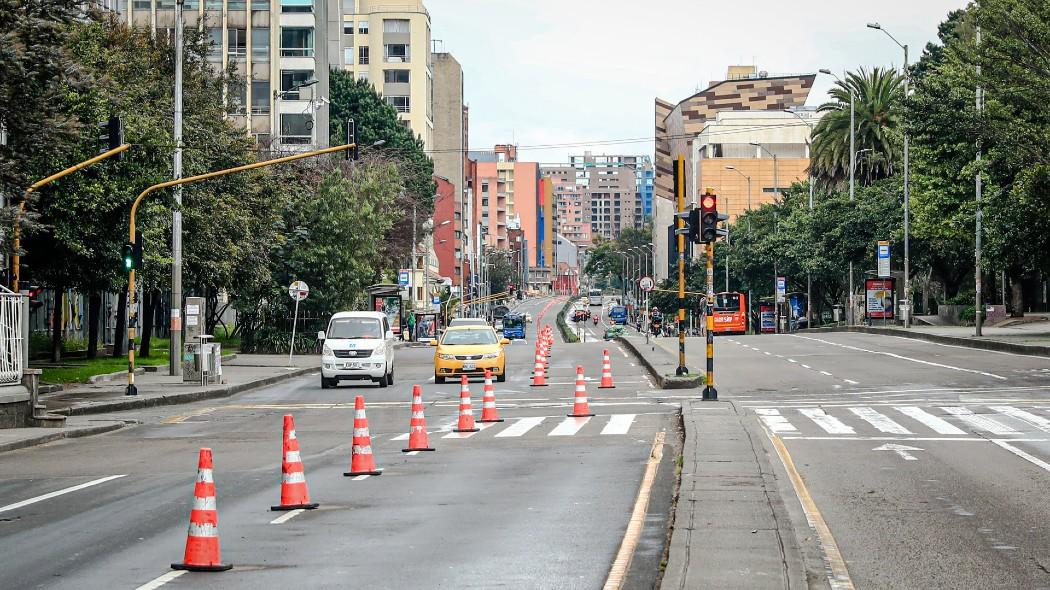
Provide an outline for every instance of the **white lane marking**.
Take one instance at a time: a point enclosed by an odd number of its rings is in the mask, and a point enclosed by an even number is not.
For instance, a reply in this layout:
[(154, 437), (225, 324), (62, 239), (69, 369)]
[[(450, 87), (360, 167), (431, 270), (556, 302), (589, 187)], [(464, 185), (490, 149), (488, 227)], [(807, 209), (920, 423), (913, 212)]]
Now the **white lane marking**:
[(802, 367), (807, 369), (811, 369), (812, 368), (808, 365), (804, 364), (800, 364)]
[(845, 424), (838, 419), (825, 413), (824, 409), (814, 408), (803, 408), (798, 411), (806, 416), (823, 429), (830, 434), (856, 434), (853, 428)]
[(962, 407), (942, 407), (942, 409), (970, 425), (975, 428), (983, 430), (999, 435), (1016, 434), (1016, 430), (989, 417), (976, 414), (968, 408)]
[(391, 438), (392, 441), (408, 440), (409, 436), (409, 433), (405, 433)]
[(867, 349), (837, 343), (817, 338), (792, 334), (789, 336), (820, 342), (847, 349), (871, 354), (887, 356), (911, 362), (963, 372), (978, 374), (1006, 381), (1006, 377), (987, 372), (950, 365), (908, 357), (894, 353)]
[(624, 349), (620, 348), (618, 349), (625, 358), (629, 358), (629, 356), (627, 352)]
[(852, 380), (848, 379), (844, 379), (842, 380), (850, 384), (855, 385), (859, 384), (859, 382)]
[(874, 451), (890, 451), (894, 452), (903, 459), (907, 461), (915, 461), (919, 459), (910, 453), (910, 451), (921, 451), (925, 449), (915, 447), (888, 443), (872, 449)]
[(553, 430), (547, 436), (570, 436), (574, 435), (592, 419), (589, 417), (567, 417)]
[(1045, 432), (1050, 432), (1050, 420), (1023, 410), (1010, 406), (988, 406), (993, 410), (1003, 414), (1017, 419), (1032, 425)]
[(496, 423), (488, 422), (490, 423), (475, 422), (475, 426), (479, 430), (476, 432), (451, 432), (442, 437), (446, 439), (466, 439), (494, 425)]
[(495, 435), (495, 437), (520, 437), (544, 421), (545, 417), (526, 417), (518, 420), (512, 425)]
[(829, 372), (821, 370), (820, 373), (826, 376), (831, 376), (833, 375)]
[(778, 354), (774, 355), (778, 358), (785, 358), (784, 355)]
[(962, 435), (967, 433), (959, 428), (939, 417), (931, 414), (918, 407), (912, 406), (907, 406), (903, 407), (895, 407), (898, 411), (930, 428), (939, 434), (945, 434)]
[[(782, 436), (783, 440), (811, 440), (834, 441), (912, 441), (955, 442), (987, 442), (994, 439), (982, 438), (953, 438), (931, 437), (909, 437), (887, 436)], [(1045, 442), (1050, 441), (1050, 439), (1020, 439), (1024, 442)]]
[(419, 454), (421, 452), (419, 451), (410, 451), (406, 453), (405, 454), (405, 455), (410, 456), (414, 456)]
[(1050, 472), (1050, 464), (1018, 448), (1011, 445), (1004, 441), (996, 439), (988, 439), (993, 443), (1037, 466), (1046, 471)]
[(271, 521), (270, 520), (270, 524), (279, 525), (284, 523), (288, 521), (306, 511), (303, 509), (296, 509), (287, 512)]
[(656, 433), (641, 485), (622, 541), (602, 590), (620, 590), (625, 582), (628, 568), (631, 562), (646, 521), (647, 510), (652, 488), (659, 465), (663, 455), (664, 431)]
[(42, 501), (57, 497), (69, 493), (81, 490), (126, 476), (128, 474), (121, 474), (104, 477), (81, 484), (62, 489), (8, 505), (0, 507), (0, 513), (10, 511)]
[(353, 482), (354, 481), (360, 481), (368, 478), (372, 476), (366, 474), (362, 475), (359, 475), (351, 478)]
[(166, 573), (143, 585), (138, 587), (136, 590), (155, 590), (161, 587), (167, 583), (178, 578), (187, 573), (188, 570), (175, 570), (170, 572)]
[(796, 363), (799, 362), (794, 359), (788, 358), (787, 360), (792, 363)]
[(772, 354), (772, 353), (768, 351), (764, 351), (764, 354), (767, 355), (771, 356)]
[(601, 432), (600, 435), (618, 435), (627, 434), (636, 417), (636, 414), (616, 414), (611, 416), (608, 422)]
[(772, 409), (760, 408), (755, 410), (764, 424), (774, 433), (791, 432), (797, 432), (796, 427), (789, 422), (786, 418), (781, 415), (778, 410)]
[(848, 409), (853, 413), (862, 419), (868, 422), (877, 429), (882, 432), (897, 434), (913, 434), (898, 423), (881, 413), (869, 407), (856, 407)]

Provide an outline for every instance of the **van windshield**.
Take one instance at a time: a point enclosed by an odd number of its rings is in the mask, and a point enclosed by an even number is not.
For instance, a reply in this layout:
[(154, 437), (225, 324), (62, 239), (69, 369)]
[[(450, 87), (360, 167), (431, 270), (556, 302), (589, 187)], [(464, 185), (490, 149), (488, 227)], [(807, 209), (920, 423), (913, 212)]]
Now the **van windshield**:
[(352, 318), (340, 318), (332, 320), (326, 337), (330, 339), (381, 339), (383, 336), (380, 321), (373, 318)]

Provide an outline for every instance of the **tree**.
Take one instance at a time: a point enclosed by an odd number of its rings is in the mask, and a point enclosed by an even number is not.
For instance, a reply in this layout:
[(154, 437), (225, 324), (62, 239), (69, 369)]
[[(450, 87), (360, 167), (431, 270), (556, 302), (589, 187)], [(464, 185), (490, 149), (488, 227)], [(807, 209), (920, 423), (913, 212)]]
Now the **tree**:
[(515, 279), (515, 269), (512, 262), (513, 256), (510, 250), (490, 250), (487, 256), (491, 267), (488, 274), (489, 280), (490, 293), (496, 294), (506, 291), (508, 286)]
[(870, 71), (864, 68), (857, 72), (849, 72), (844, 80), (837, 82), (830, 92), (833, 100), (822, 105), (817, 109), (826, 113), (813, 129), (812, 145), (811, 174), (823, 188), (842, 187), (849, 180), (850, 148), (850, 106), (851, 92), (854, 97), (855, 125), (855, 147), (857, 151), (867, 149), (871, 152), (862, 154), (863, 158), (857, 162), (856, 176), (861, 184), (870, 184), (895, 173), (897, 163), (901, 158), (901, 125), (900, 108), (903, 97), (903, 76), (895, 71), (876, 67)]

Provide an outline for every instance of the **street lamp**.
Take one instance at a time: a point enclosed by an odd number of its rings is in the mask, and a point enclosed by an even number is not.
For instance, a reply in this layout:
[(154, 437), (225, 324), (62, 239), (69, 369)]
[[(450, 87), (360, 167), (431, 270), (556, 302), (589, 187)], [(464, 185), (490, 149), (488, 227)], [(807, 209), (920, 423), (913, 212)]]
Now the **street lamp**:
[[(910, 328), (911, 305), (910, 260), (909, 238), (910, 234), (910, 194), (909, 145), (909, 136), (905, 128), (903, 149), (904, 153), (904, 297), (906, 302), (903, 315), (904, 328)], [(904, 76), (904, 96), (906, 100), (909, 92), (910, 73), (908, 69), (908, 61), (909, 49), (907, 44), (902, 44), (891, 34), (877, 23), (867, 23), (868, 28), (881, 31), (903, 50), (904, 56), (903, 70)], [(980, 303), (978, 302), (978, 315), (980, 312)]]
[[(748, 211), (752, 210), (751, 209), (751, 185), (752, 177), (740, 171), (734, 166), (730, 165), (727, 165), (723, 168), (727, 170), (733, 171), (742, 176), (746, 179), (748, 188), (747, 207)], [(749, 235), (751, 230), (751, 221), (749, 215), (748, 220), (748, 229)]]
[(317, 78), (312, 77), (299, 82), (293, 82), (292, 87), (287, 90), (281, 91), (274, 89), (273, 94), (274, 96), (271, 120), (271, 151), (274, 151), (274, 146), (279, 145), (281, 136), (279, 127), (280, 117), (279, 106), (280, 102), (287, 94), (298, 91), (303, 88), (309, 87), (320, 83)]
[[(855, 197), (855, 168), (856, 162), (855, 139), (855, 93), (853, 88), (845, 84), (840, 77), (832, 72), (828, 69), (819, 69), (820, 73), (822, 73), (833, 76), (841, 85), (849, 91), (850, 97), (850, 147), (849, 198), (852, 202)], [(849, 280), (848, 278), (849, 299), (848, 318), (851, 325), (855, 323), (854, 300), (854, 278), (853, 261), (849, 260)]]
[[(811, 270), (807, 270), (807, 302), (806, 306), (807, 312), (807, 327), (811, 327), (812, 323), (812, 275)], [(810, 165), (810, 172), (808, 180), (809, 195), (808, 208), (812, 213), (814, 202), (814, 186), (812, 170), (812, 161)], [(784, 109), (784, 111), (793, 115), (809, 127), (811, 136), (813, 129), (813, 125), (799, 114), (798, 112), (792, 109)], [(807, 155), (809, 155), (810, 149), (810, 141), (808, 136), (806, 140), (807, 150)]]
[(774, 172), (774, 192), (782, 197), (779, 189), (778, 170), (778, 156), (769, 150), (759, 142), (750, 142), (750, 145), (758, 148), (768, 154), (773, 158)]

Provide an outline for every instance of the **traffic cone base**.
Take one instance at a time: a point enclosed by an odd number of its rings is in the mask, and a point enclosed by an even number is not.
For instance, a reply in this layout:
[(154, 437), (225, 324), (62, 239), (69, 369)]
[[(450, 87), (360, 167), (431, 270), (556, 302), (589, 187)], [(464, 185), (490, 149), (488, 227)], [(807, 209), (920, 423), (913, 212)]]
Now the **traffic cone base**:
[(566, 415), (568, 416), (566, 417), (592, 417), (596, 415), (593, 413), (571, 413)]
[(178, 563), (172, 563), (170, 568), (177, 570), (182, 570), (198, 572), (216, 572), (227, 571), (233, 568), (232, 564), (197, 565)]
[(428, 448), (410, 448), (402, 449), (402, 452), (406, 453), (416, 451), (434, 451), (437, 449), (433, 448)]
[(367, 471), (357, 472), (353, 471), (349, 472), (344, 472), (343, 476), (355, 476), (366, 475), (377, 476), (382, 475), (383, 469), (377, 469), (373, 471)]
[(300, 509), (308, 509), (306, 510), (316, 509), (319, 505), (319, 503), (308, 503), (310, 504), (287, 505), (283, 505), (271, 506), (270, 511), (286, 511)]
[(479, 422), (484, 423), (491, 423), (504, 422), (505, 420), (501, 418), (497, 418), (495, 419), (483, 419), (479, 420)]

